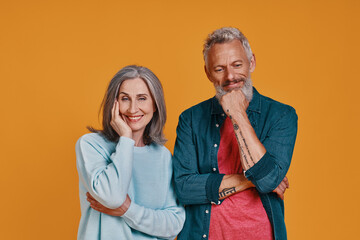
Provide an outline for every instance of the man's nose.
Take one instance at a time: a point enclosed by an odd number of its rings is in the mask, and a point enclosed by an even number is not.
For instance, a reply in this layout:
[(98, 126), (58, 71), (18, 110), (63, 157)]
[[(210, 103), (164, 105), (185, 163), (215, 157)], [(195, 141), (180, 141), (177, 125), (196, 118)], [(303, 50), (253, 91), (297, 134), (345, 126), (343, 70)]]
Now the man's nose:
[(226, 76), (227, 80), (231, 81), (235, 79), (235, 73), (233, 69), (231, 68), (227, 68), (226, 71)]

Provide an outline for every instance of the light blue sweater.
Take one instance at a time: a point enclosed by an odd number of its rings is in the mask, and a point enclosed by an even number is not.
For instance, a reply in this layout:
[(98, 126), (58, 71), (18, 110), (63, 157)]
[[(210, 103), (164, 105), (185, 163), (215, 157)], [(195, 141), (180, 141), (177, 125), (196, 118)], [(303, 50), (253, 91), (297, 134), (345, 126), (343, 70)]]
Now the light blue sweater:
[[(178, 204), (172, 182), (172, 171), (171, 154), (164, 146), (153, 144), (142, 147), (135, 147), (132, 139), (124, 137), (120, 138), (117, 144), (109, 141), (99, 134), (91, 133), (81, 137), (76, 144), (76, 161), (79, 178), (79, 184), (81, 211), (81, 218), (78, 233), (78, 240), (107, 240), (174, 239), (182, 228), (185, 218), (185, 212), (182, 206)], [(125, 200), (127, 193), (131, 199), (131, 205), (125, 214), (121, 217), (116, 217), (101, 213), (91, 208), (89, 203), (86, 199), (86, 192), (90, 193), (95, 199), (108, 208), (118, 208)]]

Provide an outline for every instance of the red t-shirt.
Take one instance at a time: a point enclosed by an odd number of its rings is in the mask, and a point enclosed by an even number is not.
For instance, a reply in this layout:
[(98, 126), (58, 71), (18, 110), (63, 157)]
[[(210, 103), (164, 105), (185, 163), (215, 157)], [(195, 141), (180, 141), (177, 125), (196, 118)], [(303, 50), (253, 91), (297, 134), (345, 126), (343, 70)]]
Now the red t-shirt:
[[(254, 187), (248, 189), (224, 199), (221, 205), (212, 205), (210, 222), (209, 239), (212, 240), (232, 240), (236, 239), (257, 240), (273, 240), (273, 235), (272, 228), (269, 220), (257, 191)], [(220, 130), (221, 137), (218, 155), (218, 162), (219, 172), (223, 174), (228, 174), (241, 173), (242, 169), (238, 145), (231, 120), (227, 117)]]

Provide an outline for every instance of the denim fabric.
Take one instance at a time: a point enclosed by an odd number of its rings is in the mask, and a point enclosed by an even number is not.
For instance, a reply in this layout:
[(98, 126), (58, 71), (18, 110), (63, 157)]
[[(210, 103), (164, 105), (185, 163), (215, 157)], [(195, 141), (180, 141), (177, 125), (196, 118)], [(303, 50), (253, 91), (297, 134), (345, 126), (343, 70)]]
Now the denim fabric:
[[(186, 209), (186, 219), (184, 227), (178, 238), (179, 240), (208, 239), (209, 228), (210, 224), (211, 204), (222, 204), (218, 197), (218, 190), (224, 175), (218, 172), (217, 155), (220, 142), (220, 129), (226, 117), (224, 112), (217, 99), (213, 97), (184, 111), (179, 118), (173, 161), (176, 193), (180, 202), (184, 204)], [(290, 106), (280, 103), (262, 95), (254, 88), (254, 94), (247, 110), (247, 114), (252, 126), (267, 152), (255, 165), (246, 171), (245, 175), (256, 186), (267, 214), (272, 225), (275, 239), (287, 239), (284, 217), (284, 205), (282, 200), (272, 191), (278, 186), (285, 176), (289, 168), (294, 147), (297, 131), (297, 116), (295, 110)]]

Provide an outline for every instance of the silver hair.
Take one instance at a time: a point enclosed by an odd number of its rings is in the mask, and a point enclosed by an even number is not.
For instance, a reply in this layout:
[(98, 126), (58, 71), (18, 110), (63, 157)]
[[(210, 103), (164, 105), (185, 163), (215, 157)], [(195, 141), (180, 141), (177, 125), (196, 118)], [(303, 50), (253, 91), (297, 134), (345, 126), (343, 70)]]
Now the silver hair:
[(236, 39), (240, 41), (242, 44), (245, 50), (247, 57), (249, 61), (250, 62), (253, 55), (250, 45), (247, 39), (244, 35), (239, 29), (231, 27), (225, 27), (218, 29), (208, 35), (207, 39), (205, 41), (203, 48), (203, 54), (205, 63), (207, 66), (207, 62), (208, 52), (214, 44), (219, 43), (224, 43), (229, 42)]
[(115, 75), (110, 82), (106, 92), (102, 104), (103, 122), (103, 130), (97, 130), (91, 127), (87, 128), (93, 132), (97, 132), (102, 134), (109, 140), (114, 142), (118, 141), (119, 137), (115, 130), (110, 126), (111, 116), (111, 110), (115, 101), (118, 97), (118, 92), (121, 85), (125, 80), (140, 78), (145, 82), (149, 89), (156, 108), (153, 117), (146, 127), (144, 132), (143, 139), (144, 142), (147, 146), (153, 142), (163, 145), (167, 141), (164, 136), (163, 130), (166, 120), (166, 109), (163, 90), (161, 83), (155, 74), (149, 69), (142, 66), (130, 65), (123, 68), (118, 72)]

